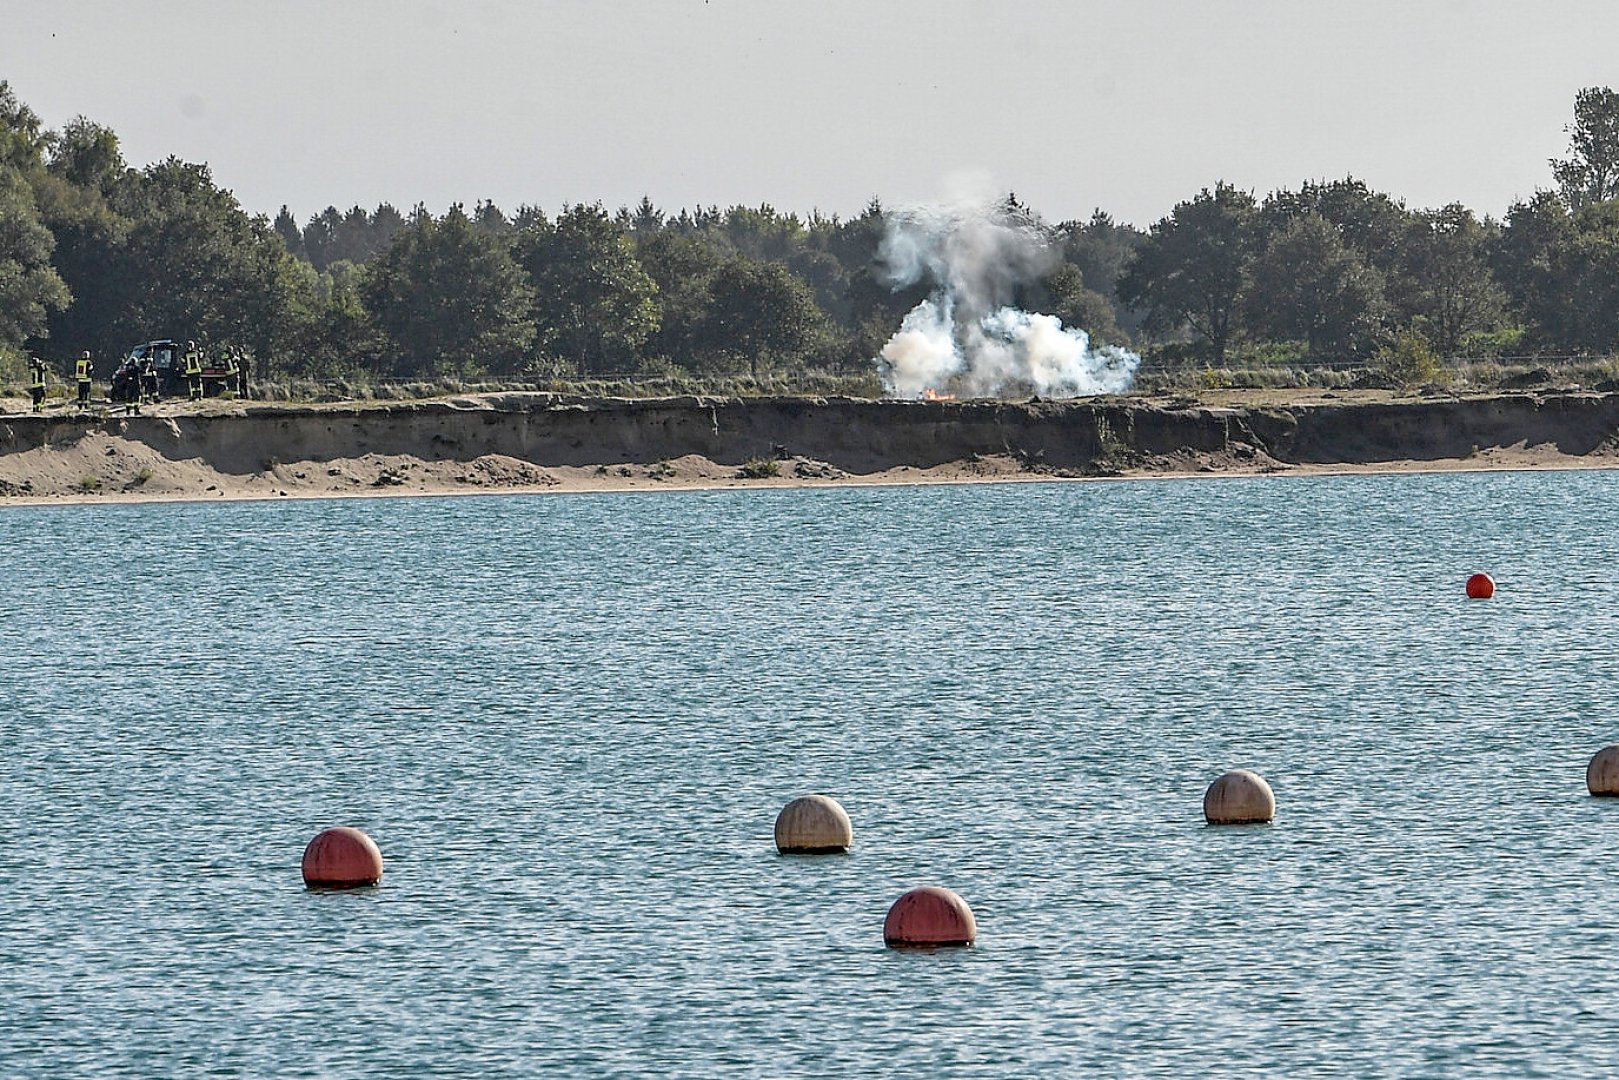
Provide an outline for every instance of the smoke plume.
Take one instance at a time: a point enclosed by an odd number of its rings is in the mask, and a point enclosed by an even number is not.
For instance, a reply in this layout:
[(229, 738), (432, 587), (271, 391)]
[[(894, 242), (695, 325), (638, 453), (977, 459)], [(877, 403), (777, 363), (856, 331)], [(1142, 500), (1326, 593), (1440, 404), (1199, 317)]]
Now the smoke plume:
[(909, 312), (878, 358), (879, 373), (889, 396), (915, 398), (929, 393), (987, 397), (1026, 393), (1058, 398), (1121, 392), (1131, 385), (1140, 358), (1133, 352), (1111, 346), (1092, 348), (1088, 334), (1079, 327), (1065, 327), (1055, 316), (1021, 311), (1009, 305), (1018, 286), (1035, 281), (1056, 266), (1059, 257), (1039, 228), (1004, 205), (982, 198), (966, 198), (950, 204), (908, 208), (890, 213), (878, 259), (890, 286), (897, 289), (925, 282), (932, 294)]

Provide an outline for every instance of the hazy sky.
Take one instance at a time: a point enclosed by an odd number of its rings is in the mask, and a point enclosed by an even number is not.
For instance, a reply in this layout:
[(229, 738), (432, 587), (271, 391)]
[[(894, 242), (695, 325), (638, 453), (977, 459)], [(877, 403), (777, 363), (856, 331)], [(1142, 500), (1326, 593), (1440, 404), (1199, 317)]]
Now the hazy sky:
[(1144, 226), (1220, 178), (1256, 192), (1352, 174), (1419, 207), (1458, 201), (1493, 215), (1551, 182), (1546, 159), (1565, 153), (1575, 91), (1586, 85), (1619, 85), (1619, 4), (1611, 0), (1191, 0), (954, 2), (950, 0), (486, 0), (458, 3), (417, 0), (0, 0), (0, 76), (54, 128), (80, 113), (114, 129), (134, 165), (172, 155), (207, 163), (250, 211), (272, 213), (285, 202), (302, 221), (328, 204), (443, 208), (489, 197), (505, 208), (601, 200), (611, 208), (649, 196), (662, 207), (770, 203), (783, 210), (856, 213), (873, 195), (893, 204), (934, 198), (959, 173), (986, 174), (1052, 221), (1088, 215), (1095, 206)]

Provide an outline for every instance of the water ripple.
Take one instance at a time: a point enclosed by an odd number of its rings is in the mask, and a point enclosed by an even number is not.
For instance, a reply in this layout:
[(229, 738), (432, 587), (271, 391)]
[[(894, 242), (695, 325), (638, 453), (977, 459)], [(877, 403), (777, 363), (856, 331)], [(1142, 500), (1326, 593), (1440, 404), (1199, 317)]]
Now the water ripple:
[[(0, 757), (0, 1074), (827, 1075), (1176, 1074), (1220, 1069), (1276, 1075), (1544, 1075), (1611, 1070), (1618, 934), (1610, 840), (1619, 806), (1584, 794), (1584, 760), (1614, 738), (1616, 473), (1553, 473), (1160, 483), (175, 506), (13, 508), (0, 515), (8, 614), (0, 640), (13, 672)], [(974, 904), (982, 940), (969, 950), (907, 955), (881, 947), (882, 914), (905, 887), (948, 882)], [(388, 858), (383, 886), (354, 894), (305, 893), (296, 866), (308, 837), (339, 821), (368, 830)], [(856, 848), (843, 858), (778, 858), (770, 843), (775, 810), (809, 789), (836, 793), (855, 820)], [(1214, 774), (1240, 764), (1269, 777), (1281, 810), (1270, 827), (1206, 828), (1199, 800)], [(1460, 600), (1462, 579), (1487, 568), (1501, 587), (1489, 604)]]

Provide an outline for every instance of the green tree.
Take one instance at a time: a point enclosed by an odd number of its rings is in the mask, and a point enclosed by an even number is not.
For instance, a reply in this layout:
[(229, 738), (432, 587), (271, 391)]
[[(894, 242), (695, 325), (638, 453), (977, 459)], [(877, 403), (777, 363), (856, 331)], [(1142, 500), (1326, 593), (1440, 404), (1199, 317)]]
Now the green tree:
[(846, 367), (869, 366), (891, 335), (898, 329), (905, 315), (929, 294), (929, 282), (920, 279), (912, 285), (896, 289), (878, 257), (883, 240), (889, 229), (888, 212), (877, 198), (871, 200), (860, 215), (845, 222), (828, 241), (827, 249), (844, 269), (845, 301), (828, 309), (837, 312), (846, 332), (841, 358)]
[(50, 140), (37, 115), (17, 98), (8, 83), (0, 80), (0, 354), (20, 347), (26, 339), (47, 335), (49, 314), (66, 308), (72, 297), (51, 262), (55, 241), (38, 198), (47, 178), (43, 162)]
[(1116, 329), (1105, 337), (1115, 341), (1142, 328), (1142, 318), (1139, 312), (1131, 310), (1118, 295), (1118, 284), (1135, 252), (1147, 235), (1131, 225), (1116, 222), (1110, 215), (1097, 208), (1088, 221), (1070, 221), (1058, 226), (1057, 231), (1064, 260), (1078, 271), (1086, 288), (1105, 299), (1112, 311), (1108, 320)]
[(47, 136), (48, 154), (47, 172), (79, 188), (107, 195), (123, 176), (127, 167), (122, 155), (117, 135), (110, 129), (78, 115), (60, 131)]
[(1533, 347), (1603, 352), (1619, 345), (1619, 198), (1587, 204), (1575, 211), (1556, 193), (1543, 192), (1511, 208), (1496, 254), (1496, 271), (1509, 296), (1511, 307), (1524, 321)]
[(733, 250), (755, 260), (785, 262), (804, 246), (807, 236), (803, 223), (796, 214), (781, 214), (767, 203), (755, 209), (738, 205), (726, 210), (719, 231)]
[(1619, 196), (1619, 94), (1606, 87), (1591, 87), (1578, 91), (1575, 101), (1573, 124), (1564, 129), (1570, 138), (1570, 155), (1566, 160), (1552, 159), (1550, 163), (1560, 191), (1571, 207), (1575, 210)]
[(272, 227), (283, 243), (289, 253), (297, 257), (307, 259), (302, 233), (288, 207), (284, 203), (273, 221)]
[(1492, 259), (1495, 274), (1508, 296), (1510, 308), (1525, 325), (1530, 344), (1541, 347), (1566, 345), (1565, 338), (1575, 316), (1570, 307), (1574, 289), (1571, 255), (1576, 241), (1576, 225), (1567, 204), (1557, 192), (1538, 192), (1533, 198), (1510, 207)]
[(844, 225), (837, 215), (826, 216), (816, 211), (806, 220), (804, 239), (786, 259), (786, 265), (814, 291), (818, 305), (840, 325), (846, 325), (850, 313), (847, 270), (834, 251)]
[(666, 229), (654, 232), (638, 230), (635, 234), (638, 261), (656, 286), (659, 308), (658, 325), (645, 339), (643, 348), (646, 356), (659, 358), (693, 371), (700, 366), (699, 350), (705, 333), (713, 278), (726, 260), (722, 254), (703, 237), (682, 230)]
[(42, 167), (49, 140), (38, 114), (18, 99), (7, 81), (0, 79), (0, 167), (9, 167), (17, 170), (29, 179)]
[(384, 365), (388, 355), (387, 341), (360, 298), (365, 271), (346, 261), (339, 261), (318, 275), (309, 265), (303, 264), (307, 273), (316, 277), (310, 292), (313, 302), (311, 316), (304, 324), (289, 366), (295, 374), (317, 377), (347, 377), (364, 371), (376, 377), (385, 374)]
[(1409, 232), (1412, 217), (1403, 204), (1390, 196), (1370, 189), (1364, 182), (1351, 177), (1342, 180), (1305, 182), (1296, 192), (1283, 190), (1274, 193), (1266, 199), (1261, 211), (1261, 224), (1268, 237), (1277, 235), (1292, 222), (1314, 214), (1332, 224), (1346, 246), (1387, 277), (1396, 276), (1402, 263), (1402, 246)]
[(1146, 310), (1145, 327), (1153, 332), (1174, 333), (1188, 327), (1206, 342), (1215, 363), (1223, 363), (1228, 345), (1239, 328), (1240, 305), (1258, 240), (1254, 196), (1222, 182), (1191, 200), (1177, 204), (1170, 215), (1155, 223), (1118, 282), (1119, 295), (1128, 304)]
[(780, 263), (756, 261), (739, 255), (721, 266), (711, 281), (708, 312), (702, 330), (701, 348), (722, 369), (745, 364), (752, 378), (758, 379), (760, 371), (794, 361), (802, 363), (825, 337), (826, 321), (809, 288)]
[(276, 352), (290, 340), (297, 305), (289, 292), (297, 280), (283, 263), (291, 258), (265, 218), (246, 215), (231, 193), (214, 185), (209, 167), (170, 158), (126, 177), (115, 189), (112, 208), (128, 222), (127, 236), (106, 251), (106, 271), (118, 285), (106, 298), (111, 307), (105, 314), (108, 335), (126, 344), (160, 336), (249, 344), (263, 356)]
[(301, 251), (317, 271), (324, 271), (339, 258), (338, 247), (340, 235), (344, 227), (344, 215), (333, 206), (329, 206), (324, 210), (311, 217), (301, 233)]
[(1055, 316), (1066, 326), (1084, 330), (1098, 343), (1118, 342), (1121, 337), (1112, 306), (1105, 297), (1087, 287), (1082, 272), (1071, 263), (1064, 262), (1044, 277), (1026, 296), (1026, 304), (1030, 309)]
[(0, 350), (12, 350), (21, 346), (27, 338), (47, 334), (49, 313), (67, 306), (71, 295), (50, 262), (54, 240), (37, 212), (33, 192), (20, 170), (10, 165), (0, 165)]
[(508, 218), (492, 200), (482, 200), (476, 204), (472, 218), (475, 225), (483, 231), (497, 235), (506, 235), (512, 230), (512, 224)]
[(387, 356), (399, 374), (466, 375), (517, 371), (535, 337), (532, 290), (503, 239), (478, 229), (458, 203), (437, 221), (421, 206), (389, 249), (369, 264), (359, 294), (386, 338)]
[(644, 195), (634, 209), (621, 208), (615, 216), (615, 221), (637, 237), (648, 236), (661, 232), (664, 226), (666, 215), (652, 203), (649, 197)]
[(116, 333), (116, 313), (128, 306), (133, 290), (119, 269), (118, 250), (126, 241), (132, 222), (115, 208), (121, 190), (133, 182), (113, 131), (78, 116), (59, 132), (48, 135), (49, 157), (44, 174), (35, 182), (43, 216), (56, 241), (53, 263), (74, 297), (74, 303), (50, 315), (49, 336), (71, 349), (89, 349), (101, 356), (114, 355), (130, 344)]
[(1565, 257), (1572, 283), (1573, 344), (1577, 347), (1607, 354), (1619, 349), (1619, 198), (1611, 198), (1604, 201), (1589, 203), (1576, 215), (1576, 228), (1571, 249)]
[(1435, 348), (1442, 357), (1456, 356), (1466, 335), (1495, 328), (1502, 316), (1505, 297), (1491, 270), (1489, 259), (1494, 230), (1480, 223), (1468, 208), (1454, 202), (1441, 209), (1418, 213), (1402, 249), (1405, 260), (1400, 305), (1407, 316), (1426, 328)]
[(640, 362), (640, 348), (658, 325), (657, 286), (638, 261), (634, 243), (626, 230), (597, 203), (566, 207), (553, 224), (537, 211), (519, 212), (520, 226), (514, 240), (516, 258), (531, 279), (537, 293), (536, 318), (541, 349), (570, 363), (579, 373), (597, 373), (636, 367)]
[(1384, 321), (1387, 309), (1381, 275), (1344, 241), (1335, 225), (1314, 213), (1293, 219), (1274, 237), (1254, 263), (1248, 304), (1255, 327), (1275, 338), (1305, 341), (1312, 356), (1332, 358), (1359, 356), (1369, 350)]

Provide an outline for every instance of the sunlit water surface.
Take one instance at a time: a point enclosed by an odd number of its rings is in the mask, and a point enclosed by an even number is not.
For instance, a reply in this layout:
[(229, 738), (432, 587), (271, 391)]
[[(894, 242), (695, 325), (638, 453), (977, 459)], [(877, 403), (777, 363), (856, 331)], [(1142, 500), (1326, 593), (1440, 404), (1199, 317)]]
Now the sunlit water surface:
[[(4, 509), (0, 516), (7, 694), (0, 717), (0, 1075), (995, 1076), (1014, 1074), (1565, 1075), (1619, 1069), (1619, 804), (1584, 793), (1586, 759), (1619, 735), (1619, 472), (1543, 473)], [(881, 920), (900, 892), (926, 882), (953, 886), (977, 912), (978, 946), (928, 954), (885, 950)], [(304, 843), (333, 823), (368, 830), (388, 860), (380, 888), (343, 894), (305, 892), (297, 868)], [(770, 835), (780, 805), (808, 790), (835, 794), (856, 824), (847, 857), (778, 857)], [(1206, 828), (1200, 798), (1214, 775), (1241, 765), (1269, 778), (1281, 809), (1271, 827)], [(1461, 583), (1476, 568), (1496, 576), (1495, 600), (1465, 601)]]

